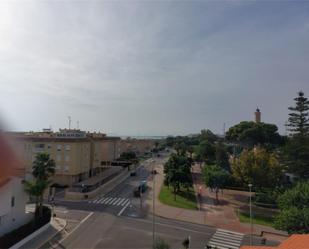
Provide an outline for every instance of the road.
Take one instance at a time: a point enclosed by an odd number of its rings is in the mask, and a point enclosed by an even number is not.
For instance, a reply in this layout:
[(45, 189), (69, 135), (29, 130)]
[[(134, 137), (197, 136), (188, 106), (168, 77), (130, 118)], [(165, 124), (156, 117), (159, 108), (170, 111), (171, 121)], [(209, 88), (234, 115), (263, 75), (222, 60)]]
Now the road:
[[(65, 230), (55, 239), (49, 243), (45, 244), (42, 248), (110, 248), (118, 249), (123, 248), (152, 248), (153, 242), (153, 234), (152, 215), (148, 213), (149, 209), (144, 201), (142, 207), (139, 198), (133, 198), (133, 189), (138, 185), (139, 181), (144, 180), (151, 176), (152, 162), (148, 161), (138, 171), (136, 176), (129, 178), (117, 186), (110, 192), (103, 196), (99, 196), (93, 200), (77, 201), (62, 201), (56, 200), (57, 207), (55, 211), (58, 217), (66, 218), (68, 224)], [(219, 243), (223, 249), (228, 248), (236, 249), (243, 243), (248, 244), (249, 239), (248, 236), (240, 235), (227, 231), (221, 231), (211, 226), (201, 225), (156, 217), (155, 228), (155, 236), (164, 240), (173, 248), (182, 248), (182, 241), (190, 235), (191, 243), (190, 248), (205, 248), (206, 243)], [(166, 159), (162, 158), (154, 158), (155, 163), (161, 163)], [(254, 238), (254, 244), (260, 245), (260, 238)], [(149, 189), (143, 197), (144, 200), (151, 194)]]

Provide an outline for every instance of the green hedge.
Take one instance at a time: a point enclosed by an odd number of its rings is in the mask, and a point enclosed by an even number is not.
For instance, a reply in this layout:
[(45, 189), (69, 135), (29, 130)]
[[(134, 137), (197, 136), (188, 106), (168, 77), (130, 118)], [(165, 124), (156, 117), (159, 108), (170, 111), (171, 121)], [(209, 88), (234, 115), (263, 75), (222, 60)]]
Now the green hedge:
[(48, 207), (44, 206), (43, 207), (43, 214), (41, 218), (34, 219), (28, 223), (4, 235), (0, 238), (0, 248), (3, 249), (8, 248), (12, 246), (20, 241), (35, 231), (49, 222), (50, 222), (51, 216), (51, 211)]

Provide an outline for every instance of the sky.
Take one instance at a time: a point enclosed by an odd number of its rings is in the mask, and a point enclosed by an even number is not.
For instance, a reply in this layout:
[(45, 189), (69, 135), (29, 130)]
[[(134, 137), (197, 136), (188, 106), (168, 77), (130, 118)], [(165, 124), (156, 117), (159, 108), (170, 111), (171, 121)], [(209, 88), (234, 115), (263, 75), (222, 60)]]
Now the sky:
[(288, 117), (288, 107), (292, 105), (298, 91), (303, 90), (309, 97), (309, 1), (154, 1), (98, 1), (84, 0), (74, 1), (26, 1), (5, 1), (0, 1), (0, 113), (2, 122), (7, 129), (21, 131), (37, 131), (51, 126), (55, 130), (69, 127), (68, 116), (72, 119), (71, 128), (76, 128), (78, 121), (80, 129), (120, 135), (182, 135), (196, 133), (204, 128), (222, 135), (224, 123), (227, 128), (244, 120), (253, 120), (256, 107), (260, 108), (263, 122), (276, 124), (284, 135), (284, 124)]

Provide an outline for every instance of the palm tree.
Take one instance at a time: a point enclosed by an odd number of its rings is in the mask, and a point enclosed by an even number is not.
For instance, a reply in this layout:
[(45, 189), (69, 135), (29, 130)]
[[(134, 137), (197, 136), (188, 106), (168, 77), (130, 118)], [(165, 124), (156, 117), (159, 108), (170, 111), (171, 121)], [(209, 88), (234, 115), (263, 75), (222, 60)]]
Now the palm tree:
[(45, 189), (48, 187), (49, 183), (48, 181), (42, 180), (37, 180), (33, 182), (25, 181), (25, 189), (26, 191), (30, 196), (35, 198), (35, 214), (42, 216), (43, 202), (43, 197)]
[(45, 153), (38, 153), (35, 160), (33, 163), (33, 168), (32, 173), (35, 178), (41, 180), (46, 180), (55, 173), (55, 163), (53, 159), (51, 159), (49, 154)]
[(41, 217), (43, 212), (43, 199), (44, 193), (50, 183), (49, 178), (50, 177), (55, 173), (55, 164), (54, 160), (50, 158), (49, 154), (43, 153), (38, 153), (35, 160), (33, 163), (33, 167), (32, 174), (34, 176), (35, 180), (32, 182), (25, 181), (25, 188), (27, 192), (28, 192), (30, 196), (35, 197), (36, 210), (35, 213)]

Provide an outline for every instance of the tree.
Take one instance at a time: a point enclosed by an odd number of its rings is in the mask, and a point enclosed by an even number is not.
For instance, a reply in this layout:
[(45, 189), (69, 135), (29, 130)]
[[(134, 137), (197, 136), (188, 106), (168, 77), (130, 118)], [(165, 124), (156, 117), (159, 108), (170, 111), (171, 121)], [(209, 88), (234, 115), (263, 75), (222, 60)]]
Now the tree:
[(213, 164), (215, 160), (215, 149), (216, 151), (214, 144), (213, 144), (208, 141), (202, 141), (195, 149), (195, 159), (198, 161), (203, 161), (207, 163), (208, 164)]
[(283, 151), (283, 158), (285, 162), (288, 167), (289, 172), (294, 174), (302, 179), (309, 179), (309, 118), (308, 120), (309, 112), (309, 103), (308, 99), (304, 97), (304, 93), (300, 91), (295, 99), (295, 107), (289, 107), (289, 110), (292, 111), (289, 115), (289, 119), (287, 125), (291, 134), (285, 147)]
[(250, 183), (254, 185), (257, 188), (273, 188), (279, 185), (282, 178), (282, 173), (283, 169), (278, 160), (276, 154), (268, 152), (264, 149), (258, 147), (251, 150), (244, 150), (241, 154), (239, 158), (234, 158), (232, 164), (232, 173), (235, 179), (241, 183), (242, 185), (246, 186)]
[(37, 180), (33, 182), (25, 181), (25, 189), (26, 191), (30, 196), (35, 198), (35, 213), (40, 215), (39, 216), (43, 215), (42, 214), (43, 198), (44, 193), (48, 186), (49, 182), (45, 180)]
[(309, 233), (309, 181), (303, 182), (298, 183), (295, 187), (287, 191), (278, 198), (278, 205), (281, 211), (279, 215), (275, 218), (275, 225), (277, 229), (287, 230), (286, 231), (291, 234), (294, 233)]
[(173, 188), (174, 198), (176, 201), (176, 196), (177, 192), (179, 192), (181, 186), (182, 186), (188, 189), (192, 185), (191, 168), (191, 164), (189, 159), (185, 156), (176, 154), (172, 154), (168, 161), (165, 163), (164, 167), (165, 181), (164, 181), (166, 185), (170, 186), (170, 184)]
[(213, 143), (218, 140), (218, 137), (212, 132), (208, 129), (205, 130), (204, 128), (202, 131), (201, 129), (201, 134), (199, 135), (200, 141), (207, 141), (211, 143)]
[(49, 179), (55, 172), (55, 164), (54, 160), (50, 158), (49, 154), (44, 153), (40, 153), (38, 154), (37, 154), (36, 158), (33, 164), (33, 168), (32, 173), (35, 179), (34, 181), (30, 182), (26, 181), (25, 184), (25, 188), (26, 190), (30, 195), (31, 196), (35, 197), (36, 203), (36, 212), (34, 212), (40, 216), (38, 217), (42, 216), (43, 208), (43, 196), (45, 191), (50, 183)]
[(268, 144), (273, 145), (277, 145), (282, 143), (282, 139), (278, 132), (278, 129), (276, 125), (272, 124), (263, 123), (263, 122), (258, 123), (251, 121), (243, 121), (238, 124), (230, 128), (229, 129), (226, 134), (226, 139), (230, 141), (238, 142), (249, 147), (253, 147), (255, 145), (266, 145)]
[(214, 189), (216, 194), (216, 200), (217, 204), (219, 202), (218, 197), (218, 193), (221, 188), (222, 190), (229, 176), (228, 172), (220, 167), (216, 165), (208, 165), (203, 168), (203, 180), (206, 186), (207, 186), (211, 189)]
[(49, 154), (44, 153), (40, 153), (36, 155), (36, 158), (34, 162), (33, 163), (32, 173), (35, 178), (39, 180), (46, 180), (50, 177), (55, 173), (55, 163), (53, 159), (51, 159)]
[(222, 168), (228, 171), (229, 172), (231, 171), (230, 167), (229, 156), (227, 152), (227, 151), (222, 143), (218, 143), (215, 148), (216, 148), (215, 152), (216, 160), (216, 165), (217, 165)]
[(295, 106), (293, 107), (289, 107), (288, 109), (293, 112), (289, 113), (289, 117), (287, 126), (289, 127), (289, 131), (293, 133), (291, 134), (302, 136), (308, 135), (309, 131), (309, 118), (308, 120), (309, 112), (309, 100), (305, 97), (303, 92), (302, 91), (298, 92), (298, 97), (294, 98), (295, 102)]

